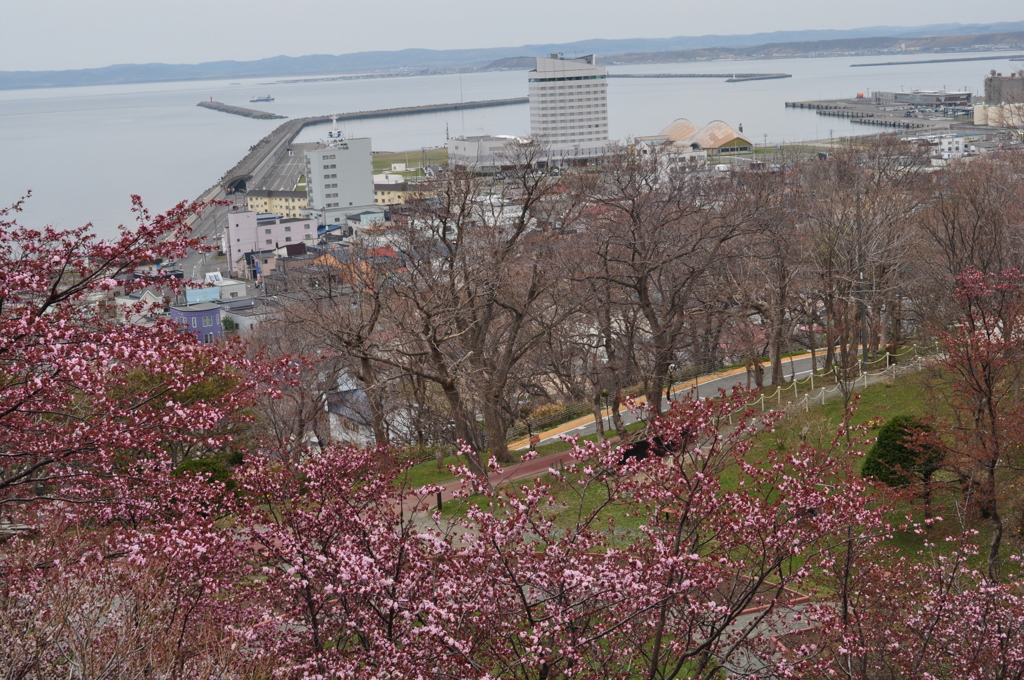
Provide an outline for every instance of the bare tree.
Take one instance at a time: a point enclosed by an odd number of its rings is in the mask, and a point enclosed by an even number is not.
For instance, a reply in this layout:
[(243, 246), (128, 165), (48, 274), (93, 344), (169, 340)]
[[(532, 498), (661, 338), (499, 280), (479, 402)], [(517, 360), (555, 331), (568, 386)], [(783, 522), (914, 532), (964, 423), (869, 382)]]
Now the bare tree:
[(637, 154), (625, 147), (613, 151), (590, 193), (598, 211), (590, 222), (589, 231), (594, 251), (603, 261), (596, 276), (621, 289), (624, 297), (642, 316), (650, 345), (650, 365), (644, 380), (644, 390), (655, 413), (660, 413), (662, 392), (670, 369), (685, 341), (687, 324), (700, 307), (695, 292), (710, 269), (721, 266), (727, 251), (726, 245), (744, 227), (748, 206), (736, 201), (731, 180), (673, 170), (660, 148), (646, 154)]

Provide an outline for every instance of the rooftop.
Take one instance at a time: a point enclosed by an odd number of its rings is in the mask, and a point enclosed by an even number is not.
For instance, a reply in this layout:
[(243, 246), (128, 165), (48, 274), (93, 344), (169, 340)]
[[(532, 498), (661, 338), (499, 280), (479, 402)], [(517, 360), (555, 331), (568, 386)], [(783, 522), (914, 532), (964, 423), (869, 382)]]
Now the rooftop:
[(219, 310), (220, 308), (217, 304), (206, 302), (190, 305), (185, 305), (171, 306), (171, 309), (180, 312), (202, 312), (206, 311)]

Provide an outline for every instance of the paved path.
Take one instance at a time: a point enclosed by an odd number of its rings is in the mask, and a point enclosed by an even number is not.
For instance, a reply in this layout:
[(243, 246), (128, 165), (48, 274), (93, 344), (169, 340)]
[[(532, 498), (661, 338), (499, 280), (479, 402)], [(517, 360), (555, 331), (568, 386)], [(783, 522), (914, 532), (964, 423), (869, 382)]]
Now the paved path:
[[(742, 367), (724, 372), (701, 377), (695, 380), (677, 384), (672, 387), (671, 392), (673, 398), (681, 398), (687, 393), (701, 398), (718, 396), (720, 388), (730, 391), (734, 385), (747, 386), (746, 371)], [(592, 415), (587, 415), (541, 433), (541, 444), (549, 443), (566, 434), (583, 436), (595, 433), (596, 427)], [(810, 353), (785, 359), (783, 364), (784, 380), (799, 379), (809, 375), (811, 371), (811, 358)], [(764, 385), (769, 386), (774, 384), (770, 362), (764, 362), (765, 370)], [(524, 450), (530, 445), (527, 437), (509, 444), (511, 450)], [(625, 409), (621, 411), (625, 425), (633, 423), (638, 419), (629, 411)], [(605, 430), (611, 429), (611, 410), (607, 409), (601, 413), (606, 422)], [(821, 351), (817, 356), (818, 367), (824, 364), (825, 352)], [(646, 398), (642, 397), (636, 400), (641, 404), (646, 403)], [(663, 400), (663, 408), (667, 406)]]
[[(552, 469), (567, 464), (571, 458), (571, 451), (568, 450), (509, 465), (499, 473), (492, 472), (489, 476), (490, 484), (495, 487), (537, 477)], [(718, 396), (720, 388), (728, 390), (735, 385), (746, 386), (746, 370), (742, 368), (698, 378), (695, 390), (694, 381), (674, 385), (671, 392), (673, 398), (681, 398), (688, 393), (701, 397)], [(564, 435), (583, 436), (594, 433), (595, 428), (592, 416), (588, 415), (541, 433), (541, 443), (551, 443)], [(808, 354), (786, 359), (784, 365), (786, 381), (794, 376), (798, 379), (810, 374), (811, 358)], [(403, 507), (405, 511), (432, 509), (436, 506), (437, 499), (435, 494), (420, 501), (408, 498)], [(461, 486), (461, 479), (442, 483), (441, 499), (442, 503), (452, 499)], [(637, 418), (630, 410), (623, 410), (622, 414), (625, 424), (636, 422)], [(511, 449), (525, 450), (529, 445), (528, 438), (509, 445)], [(766, 361), (765, 384), (771, 385), (771, 367)], [(824, 362), (824, 352), (817, 356), (819, 366)], [(610, 409), (602, 414), (610, 420)], [(639, 398), (638, 403), (646, 403), (645, 398)]]

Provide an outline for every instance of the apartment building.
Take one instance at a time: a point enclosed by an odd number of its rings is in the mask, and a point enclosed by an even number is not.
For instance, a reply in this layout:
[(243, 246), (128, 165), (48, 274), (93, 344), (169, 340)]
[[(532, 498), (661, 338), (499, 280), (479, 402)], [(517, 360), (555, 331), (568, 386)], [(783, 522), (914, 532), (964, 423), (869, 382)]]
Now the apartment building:
[(252, 272), (239, 263), (246, 253), (272, 251), (281, 246), (300, 243), (312, 244), (317, 241), (317, 220), (310, 218), (286, 218), (273, 214), (262, 214), (251, 211), (229, 212), (222, 246), (230, 266), (231, 275), (247, 278), (253, 278)]
[(248, 210), (258, 213), (273, 213), (288, 218), (295, 218), (302, 217), (306, 210), (308, 202), (306, 191), (249, 190), (246, 195), (246, 206)]

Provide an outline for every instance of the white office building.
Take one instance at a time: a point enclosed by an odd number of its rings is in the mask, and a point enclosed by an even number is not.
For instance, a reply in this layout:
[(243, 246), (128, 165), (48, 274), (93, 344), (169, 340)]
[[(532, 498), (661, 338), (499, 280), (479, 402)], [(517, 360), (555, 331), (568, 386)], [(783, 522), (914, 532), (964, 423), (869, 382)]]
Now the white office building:
[(506, 156), (507, 146), (514, 141), (526, 141), (513, 136), (499, 135), (495, 136), (487, 135), (478, 136), (462, 136), (450, 139), (447, 143), (449, 165), (454, 167), (475, 169), (479, 172), (489, 172), (497, 170), (508, 163)]
[(596, 65), (595, 54), (573, 59), (562, 58), (558, 53), (546, 58), (539, 56), (535, 70), (529, 71), (529, 87), (531, 136), (546, 143), (550, 149), (550, 162), (569, 162), (600, 156), (606, 149), (608, 137), (607, 96), (607, 69)]
[(305, 153), (306, 163), (307, 192), (309, 201), (307, 214), (328, 226), (345, 224), (347, 215), (357, 213), (375, 207), (371, 140), (367, 138), (344, 138), (335, 121), (327, 141), (320, 143)]

